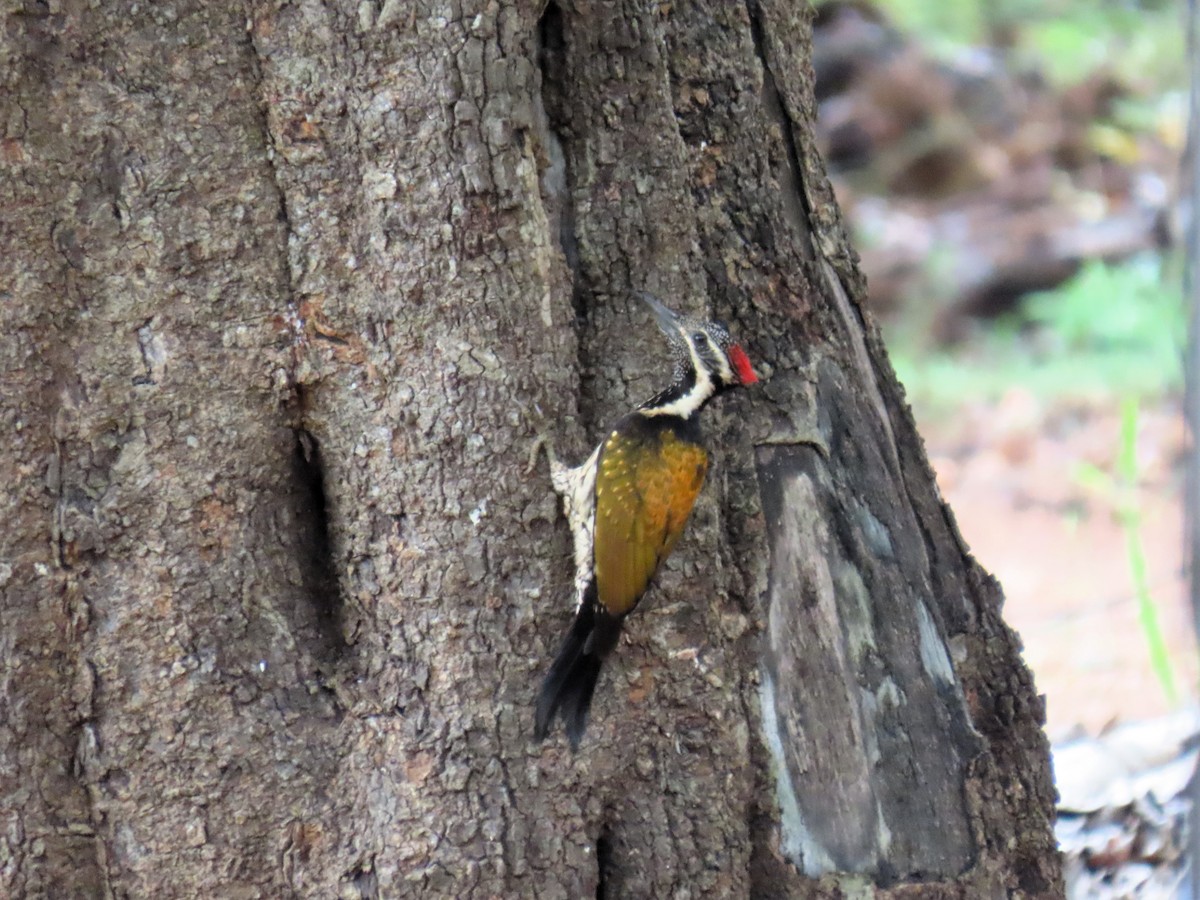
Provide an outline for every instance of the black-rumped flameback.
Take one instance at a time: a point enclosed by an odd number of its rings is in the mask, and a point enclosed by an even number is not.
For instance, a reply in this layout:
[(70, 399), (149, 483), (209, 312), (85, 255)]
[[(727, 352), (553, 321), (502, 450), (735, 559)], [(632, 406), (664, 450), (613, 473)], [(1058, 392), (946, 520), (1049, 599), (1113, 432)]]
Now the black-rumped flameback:
[(541, 687), (536, 709), (535, 735), (544, 739), (557, 716), (562, 718), (572, 748), (577, 748), (586, 726), (588, 712), (604, 658), (615, 648), (625, 617), (635, 608), (656, 572), (678, 541), (704, 481), (708, 463), (698, 423), (699, 412), (711, 398), (730, 388), (752, 384), (758, 380), (747, 356), (722, 323), (679, 317), (651, 295), (641, 294), (674, 352), (673, 380), (669, 386), (619, 420), (581, 466), (565, 467), (551, 454), (551, 475), (555, 490), (559, 493), (574, 537), (576, 611), (572, 626)]

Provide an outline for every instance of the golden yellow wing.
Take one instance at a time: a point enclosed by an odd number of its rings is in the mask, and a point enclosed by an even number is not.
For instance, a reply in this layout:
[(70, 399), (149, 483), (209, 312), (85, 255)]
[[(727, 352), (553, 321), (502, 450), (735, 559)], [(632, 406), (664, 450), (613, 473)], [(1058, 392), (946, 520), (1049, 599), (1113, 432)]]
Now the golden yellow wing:
[(702, 485), (707, 470), (707, 455), (703, 448), (677, 438), (673, 431), (665, 430), (658, 434), (631, 436), (614, 431), (604, 445), (597, 474), (596, 487), (594, 568), (599, 602), (611, 615), (621, 616), (633, 609), (647, 588), (661, 561), (670, 553), (681, 534)]

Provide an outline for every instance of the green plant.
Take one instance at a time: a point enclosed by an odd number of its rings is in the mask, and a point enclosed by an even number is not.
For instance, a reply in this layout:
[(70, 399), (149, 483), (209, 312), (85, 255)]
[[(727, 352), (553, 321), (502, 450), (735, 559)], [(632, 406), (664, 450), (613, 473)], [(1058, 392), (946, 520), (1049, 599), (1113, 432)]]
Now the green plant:
[(1147, 255), (1116, 265), (1095, 261), (1087, 263), (1076, 276), (1055, 291), (1032, 295), (1026, 304), (1029, 321), (1042, 328), (1051, 352), (1080, 356), (1102, 371), (1111, 384), (1121, 385), (1120, 393), (1157, 393), (1180, 386), (1182, 374), (1181, 357), (1186, 329), (1183, 301), (1177, 286), (1164, 284), (1161, 258)]
[(1132, 583), (1138, 606), (1138, 618), (1149, 652), (1152, 668), (1169, 702), (1173, 704), (1179, 699), (1169, 652), (1161, 627), (1158, 605), (1151, 594), (1141, 531), (1141, 517), (1137, 494), (1138, 471), (1137, 458), (1138, 400), (1129, 396), (1122, 401), (1120, 441), (1114, 475), (1088, 463), (1080, 463), (1075, 474), (1076, 480), (1085, 487), (1108, 498), (1125, 533), (1126, 549)]
[(1061, 288), (1029, 297), (1022, 312), (993, 323), (980, 323), (972, 337), (956, 347), (931, 351), (911, 328), (889, 327), (887, 335), (892, 362), (920, 417), (943, 415), (972, 400), (993, 400), (1015, 387), (1047, 400), (1088, 401), (1105, 405), (1126, 396), (1148, 398), (1178, 391), (1182, 384), (1182, 349), (1186, 330), (1183, 299), (1178, 288), (1161, 280), (1162, 259), (1150, 256), (1118, 264), (1090, 263)]
[(1046, 73), (1052, 82), (1063, 85), (1079, 82), (1096, 70), (1111, 71), (1125, 83), (1184, 84), (1186, 78), (1184, 36), (1176, 4), (1154, 0), (1124, 3), (1105, 2), (1101, 0), (962, 0), (953, 4), (928, 0), (878, 0), (878, 5), (898, 27), (921, 38), (936, 54), (952, 55), (966, 46), (984, 46), (1000, 33), (1010, 34), (1012, 57), (1022, 66)]

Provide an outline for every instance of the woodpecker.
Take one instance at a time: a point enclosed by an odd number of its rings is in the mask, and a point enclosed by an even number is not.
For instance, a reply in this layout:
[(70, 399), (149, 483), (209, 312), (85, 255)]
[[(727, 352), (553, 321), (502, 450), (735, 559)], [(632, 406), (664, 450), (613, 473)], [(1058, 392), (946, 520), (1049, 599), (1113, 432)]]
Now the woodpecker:
[(557, 715), (561, 717), (573, 751), (578, 749), (603, 660), (616, 646), (624, 619), (636, 607), (660, 565), (678, 542), (703, 483), (709, 458), (702, 444), (698, 418), (700, 410), (714, 396), (730, 388), (751, 385), (758, 380), (748, 357), (722, 323), (678, 316), (653, 296), (640, 293), (675, 355), (671, 384), (619, 420), (581, 466), (562, 465), (547, 442), (552, 482), (561, 499), (574, 539), (576, 613), (569, 631), (542, 684), (536, 706), (535, 735), (539, 741), (547, 735)]

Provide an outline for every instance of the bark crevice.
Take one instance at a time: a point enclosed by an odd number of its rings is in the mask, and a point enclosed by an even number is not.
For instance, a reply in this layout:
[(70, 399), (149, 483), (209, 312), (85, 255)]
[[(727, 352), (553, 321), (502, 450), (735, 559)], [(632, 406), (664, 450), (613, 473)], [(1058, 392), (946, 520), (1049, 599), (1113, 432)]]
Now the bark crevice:
[(293, 458), (293, 471), (298, 496), (299, 528), (302, 532), (305, 563), (304, 587), (326, 647), (335, 656), (345, 650), (341, 626), (343, 606), (338, 586), (329, 518), (329, 508), (320, 448), (316, 439), (304, 426), (295, 426), (296, 443)]
[[(303, 307), (298, 297), (298, 274), (292, 259), (294, 228), (272, 126), (262, 52), (251, 29), (246, 45), (250, 73), (253, 79), (259, 115), (258, 128), (270, 178), (278, 204), (275, 217), (281, 228), (279, 252), (280, 266), (279, 281), (285, 296), (286, 314), (284, 318), (292, 345), (287, 368), (287, 381), (292, 393), (289, 404), (294, 410), (295, 447), (292, 456), (292, 478), (295, 486), (297, 519), (295, 525), (302, 550), (300, 561), (304, 592), (314, 613), (321, 640), (318, 657), (339, 658), (347, 647), (342, 635), (343, 606), (332, 544), (325, 471), (318, 441), (310, 429), (311, 395), (300, 375), (302, 353), (309, 332)], [(315, 330), (314, 338), (342, 346), (349, 342), (325, 330)]]
[(597, 900), (609, 900), (609, 877), (613, 862), (613, 845), (612, 836), (608, 825), (605, 825), (598, 836), (595, 845), (595, 856), (597, 868), (597, 876), (595, 896)]
[[(808, 261), (818, 263), (818, 272), (825, 282), (841, 321), (844, 336), (882, 426), (887, 434), (893, 474), (899, 476), (899, 459), (893, 427), (879, 384), (879, 374), (867, 348), (864, 336), (874, 326), (865, 317), (859, 304), (851, 301), (852, 291), (847, 288), (833, 264), (826, 258), (819, 243), (819, 224), (813, 221), (813, 208), (797, 135), (797, 126), (776, 77), (763, 21), (764, 13), (758, 0), (747, 0), (746, 5), (754, 51), (761, 64), (763, 80), (762, 100), (764, 109), (777, 124), (783, 141), (787, 165), (780, 168), (778, 175), (785, 215), (801, 239), (799, 245)], [(803, 89), (811, 92), (811, 85)]]
[(761, 64), (763, 81), (762, 92), (763, 108), (779, 127), (784, 145), (786, 165), (779, 167), (777, 174), (781, 190), (780, 194), (785, 215), (801, 238), (799, 245), (806, 258), (811, 262), (816, 256), (810, 220), (810, 209), (804, 187), (804, 172), (795, 135), (795, 125), (787, 108), (773, 72), (762, 21), (762, 13), (757, 0), (748, 0), (746, 5), (754, 51)]
[(581, 277), (574, 197), (575, 181), (567, 146), (570, 139), (570, 112), (565, 87), (567, 80), (567, 45), (563, 15), (557, 3), (549, 2), (538, 22), (536, 52), (540, 74), (540, 91), (535, 97), (536, 115), (539, 121), (544, 153), (540, 183), (541, 192), (551, 226), (551, 236), (557, 243), (571, 275), (571, 301), (578, 324), (585, 322), (588, 311), (588, 298)]
[[(292, 263), (291, 250), (295, 233), (278, 158), (279, 149), (276, 145), (271, 126), (270, 103), (267, 93), (262, 54), (251, 29), (246, 44), (259, 112), (259, 129), (263, 151), (278, 204), (276, 219), (282, 229), (280, 258), (282, 263), (280, 276), (285, 290), (286, 322), (293, 332), (292, 337), (296, 350), (302, 345), (307, 331), (304, 314), (297, 296), (297, 273)], [(293, 352), (288, 377), (289, 383), (297, 387), (298, 353)]]

